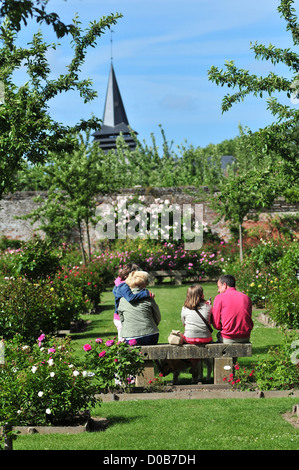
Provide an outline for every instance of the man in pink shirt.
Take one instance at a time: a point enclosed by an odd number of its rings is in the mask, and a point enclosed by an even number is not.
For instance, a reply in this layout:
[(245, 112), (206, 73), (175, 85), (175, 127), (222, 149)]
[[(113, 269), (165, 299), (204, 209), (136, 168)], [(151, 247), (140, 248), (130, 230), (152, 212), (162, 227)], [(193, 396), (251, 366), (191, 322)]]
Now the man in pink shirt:
[(212, 312), (211, 322), (216, 329), (220, 330), (217, 335), (218, 341), (225, 343), (246, 343), (250, 341), (250, 334), (253, 327), (252, 314), (252, 306), (250, 298), (245, 294), (236, 290), (235, 285), (235, 278), (231, 275), (224, 275), (219, 278), (217, 285), (219, 295), (215, 296)]

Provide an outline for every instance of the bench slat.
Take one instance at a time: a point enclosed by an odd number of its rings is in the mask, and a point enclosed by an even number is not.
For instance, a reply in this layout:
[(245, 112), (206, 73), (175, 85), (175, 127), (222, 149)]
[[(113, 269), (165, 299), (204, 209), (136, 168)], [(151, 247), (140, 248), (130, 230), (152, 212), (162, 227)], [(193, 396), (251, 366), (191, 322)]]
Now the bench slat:
[(142, 346), (141, 349), (142, 354), (146, 360), (179, 359), (215, 358), (228, 357), (247, 357), (252, 356), (252, 343), (236, 343), (232, 344), (214, 343), (208, 344), (204, 346), (200, 346), (188, 344), (179, 345), (161, 344), (155, 345)]

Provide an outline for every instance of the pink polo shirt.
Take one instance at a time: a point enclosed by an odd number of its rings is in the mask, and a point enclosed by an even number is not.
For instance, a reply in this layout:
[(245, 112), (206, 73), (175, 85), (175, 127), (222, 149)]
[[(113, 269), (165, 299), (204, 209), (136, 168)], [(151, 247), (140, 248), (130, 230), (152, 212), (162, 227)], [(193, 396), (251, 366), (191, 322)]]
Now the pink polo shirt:
[(253, 327), (252, 314), (252, 304), (250, 298), (245, 294), (236, 290), (235, 288), (231, 287), (224, 292), (215, 296), (212, 312), (211, 322), (216, 329), (221, 330), (222, 337), (230, 339), (239, 338), (249, 338)]

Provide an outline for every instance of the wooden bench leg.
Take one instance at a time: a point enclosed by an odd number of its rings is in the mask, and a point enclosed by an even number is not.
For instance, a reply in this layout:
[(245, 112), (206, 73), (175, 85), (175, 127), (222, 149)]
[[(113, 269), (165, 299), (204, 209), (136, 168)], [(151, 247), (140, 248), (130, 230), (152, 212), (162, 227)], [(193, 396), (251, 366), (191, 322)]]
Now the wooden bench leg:
[(143, 371), (143, 375), (140, 375), (136, 377), (136, 381), (135, 383), (137, 387), (143, 387), (147, 386), (149, 381), (154, 379), (155, 378), (154, 365), (153, 361), (145, 361), (145, 366)]
[(224, 383), (224, 378), (229, 376), (229, 374), (233, 373), (233, 358), (229, 357), (224, 357), (226, 358), (215, 358), (214, 361), (214, 384), (215, 384), (219, 385)]
[(180, 273), (176, 273), (174, 277), (175, 277), (175, 285), (181, 285), (182, 283), (182, 277)]

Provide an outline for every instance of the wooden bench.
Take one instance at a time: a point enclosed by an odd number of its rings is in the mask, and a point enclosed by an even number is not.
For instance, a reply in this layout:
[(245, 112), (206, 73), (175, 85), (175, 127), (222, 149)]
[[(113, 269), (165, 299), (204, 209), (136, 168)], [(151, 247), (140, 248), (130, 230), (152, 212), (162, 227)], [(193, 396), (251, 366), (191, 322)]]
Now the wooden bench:
[(216, 343), (212, 343), (202, 346), (188, 344), (178, 345), (171, 345), (167, 343), (154, 345), (141, 346), (141, 352), (145, 362), (145, 367), (142, 375), (136, 377), (136, 386), (144, 386), (148, 385), (149, 380), (153, 380), (155, 376), (154, 373), (154, 361), (166, 359), (186, 359), (184, 360), (210, 358), (214, 358), (214, 384), (223, 384), (223, 378), (233, 372), (233, 358), (242, 357), (247, 357), (252, 356), (252, 347), (251, 343), (236, 343), (232, 344)]
[(155, 285), (155, 279), (159, 277), (169, 277), (173, 278), (174, 276), (175, 284), (177, 285), (181, 285), (182, 283), (183, 276), (186, 276), (187, 272), (183, 270), (182, 271), (174, 270), (159, 270), (155, 271), (150, 271), (148, 272), (149, 276), (149, 284), (150, 286)]

